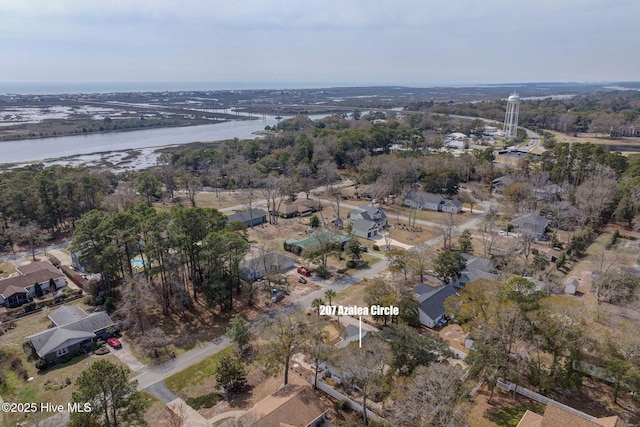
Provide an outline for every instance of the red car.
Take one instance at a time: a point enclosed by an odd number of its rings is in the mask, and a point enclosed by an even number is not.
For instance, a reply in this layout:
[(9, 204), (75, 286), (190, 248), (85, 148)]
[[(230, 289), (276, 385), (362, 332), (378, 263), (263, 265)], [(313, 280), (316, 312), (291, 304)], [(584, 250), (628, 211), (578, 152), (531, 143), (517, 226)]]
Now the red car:
[(306, 268), (301, 266), (297, 268), (297, 273), (307, 277), (309, 277), (311, 276), (311, 272)]
[(113, 348), (115, 349), (119, 349), (122, 347), (122, 343), (116, 338), (112, 337), (107, 339), (107, 343)]

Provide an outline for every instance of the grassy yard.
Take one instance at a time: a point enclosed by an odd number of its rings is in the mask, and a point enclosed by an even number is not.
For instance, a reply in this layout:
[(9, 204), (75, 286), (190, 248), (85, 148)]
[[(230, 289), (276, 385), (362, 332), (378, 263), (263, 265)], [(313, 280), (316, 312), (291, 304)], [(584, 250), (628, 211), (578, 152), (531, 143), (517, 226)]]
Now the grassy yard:
[(196, 364), (192, 365), (184, 370), (172, 376), (165, 380), (165, 383), (170, 390), (177, 394), (185, 394), (191, 388), (196, 385), (202, 385), (205, 381), (213, 376), (215, 369), (223, 355), (233, 353), (233, 347), (229, 347)]
[[(66, 406), (71, 400), (72, 393), (76, 390), (75, 381), (79, 373), (88, 367), (92, 363), (100, 358), (105, 359), (117, 365), (122, 365), (119, 359), (112, 354), (101, 356), (92, 356), (88, 358), (84, 356), (78, 356), (66, 363), (57, 365), (44, 371), (38, 371), (35, 367), (33, 362), (28, 362), (21, 348), (11, 350), (20, 355), (28, 376), (33, 380), (25, 382), (13, 371), (5, 371), (6, 384), (0, 387), (0, 394), (6, 402), (49, 402)], [(30, 423), (38, 421), (39, 414), (30, 414), (27, 418), (20, 414), (7, 414), (6, 418), (9, 425), (15, 425), (16, 422), (26, 420)]]
[(16, 272), (16, 271), (12, 264), (11, 264), (7, 262), (0, 262), (0, 278), (5, 278)]

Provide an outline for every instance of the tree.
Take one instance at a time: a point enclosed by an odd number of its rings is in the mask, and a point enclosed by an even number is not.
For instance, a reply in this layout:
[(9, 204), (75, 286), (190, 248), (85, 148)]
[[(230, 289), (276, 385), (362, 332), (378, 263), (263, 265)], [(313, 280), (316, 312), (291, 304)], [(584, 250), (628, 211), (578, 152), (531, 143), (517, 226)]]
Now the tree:
[(420, 282), (424, 282), (424, 277), (431, 265), (434, 255), (432, 247), (422, 244), (421, 245), (415, 246), (407, 251), (409, 258), (407, 261), (407, 266), (412, 272), (414, 276), (419, 276)]
[(459, 252), (469, 254), (473, 254), (473, 247), (471, 231), (467, 229), (462, 232), (458, 238), (458, 248)]
[(320, 314), (320, 307), (324, 305), (326, 303), (320, 298), (316, 298), (312, 301), (311, 306), (317, 312), (318, 318), (319, 320)]
[(446, 365), (434, 365), (419, 369), (415, 377), (402, 388), (402, 399), (397, 399), (394, 403), (391, 418), (393, 425), (400, 427), (426, 426), (441, 427), (463, 427), (467, 425), (466, 416), (469, 406), (464, 399), (468, 391), (461, 379), (462, 373), (459, 367)]
[(390, 271), (395, 272), (402, 272), (404, 275), (405, 282), (407, 278), (408, 266), (411, 255), (407, 250), (399, 248), (400, 249), (394, 249), (386, 253), (386, 256), (389, 261), (389, 267)]
[(148, 205), (151, 205), (152, 198), (157, 197), (160, 193), (161, 184), (157, 177), (153, 173), (149, 172), (140, 172), (136, 179), (136, 190), (141, 194), (145, 196)]
[(41, 298), (43, 295), (43, 291), (40, 283), (35, 282), (34, 287), (35, 294), (37, 298)]
[(358, 239), (353, 235), (347, 242), (345, 249), (345, 254), (349, 257), (350, 261), (355, 264), (356, 261), (361, 259), (361, 253), (362, 251)]
[(442, 250), (438, 255), (434, 263), (434, 270), (445, 283), (451, 283), (452, 281), (461, 277), (461, 273), (466, 266), (465, 260), (461, 253), (457, 251)]
[(222, 356), (218, 364), (215, 368), (214, 373), (218, 387), (222, 389), (224, 394), (226, 395), (237, 386), (243, 384), (246, 378), (246, 372), (243, 364), (241, 360), (231, 354), (225, 353)]
[(382, 331), (380, 335), (385, 341), (389, 343), (391, 351), (393, 355), (393, 366), (401, 376), (410, 376), (418, 366), (426, 366), (443, 358), (451, 355), (448, 345), (441, 338), (429, 334), (423, 335), (418, 334), (414, 329), (407, 325), (400, 324), (396, 325), (392, 325)]
[(341, 354), (339, 369), (346, 383), (360, 391), (362, 398), (363, 415), (364, 425), (368, 426), (367, 401), (370, 396), (378, 390), (384, 381), (384, 370), (391, 359), (391, 353), (386, 343), (375, 336), (363, 343), (362, 348), (351, 348), (353, 345), (344, 349), (346, 351)]
[[(376, 305), (385, 306), (398, 305), (398, 294), (389, 282), (378, 279), (372, 279), (367, 285), (365, 289), (366, 294), (365, 297), (365, 303), (369, 306)], [(372, 317), (377, 321), (382, 318), (386, 326), (389, 316), (387, 315), (377, 315)]]
[(332, 298), (336, 297), (336, 295), (337, 295), (335, 291), (331, 289), (329, 289), (324, 292), (325, 298), (327, 298), (329, 302), (329, 305), (332, 305)]
[(71, 412), (69, 426), (74, 427), (101, 425), (108, 427), (125, 426), (147, 426), (144, 416), (145, 412), (151, 403), (137, 389), (137, 381), (128, 381), (129, 368), (116, 365), (106, 360), (98, 360), (80, 374), (76, 381), (78, 390), (73, 392), (71, 400), (81, 406), (88, 402), (91, 406), (91, 412)]
[(443, 228), (443, 243), (444, 249), (453, 249), (453, 238), (455, 234), (456, 227), (455, 223), (455, 219), (453, 213), (449, 212), (447, 216), (446, 222)]
[(313, 215), (309, 220), (309, 226), (314, 229), (317, 228), (321, 226), (321, 222), (317, 215)]
[(237, 314), (233, 316), (229, 324), (229, 328), (227, 330), (227, 334), (237, 347), (238, 350), (241, 354), (244, 346), (248, 344), (250, 339), (250, 333), (249, 324), (244, 318), (241, 314)]
[(299, 352), (305, 349), (307, 345), (309, 326), (304, 319), (291, 315), (287, 316), (283, 315), (277, 317), (273, 323), (268, 327), (269, 340), (263, 348), (262, 355), (263, 361), (268, 372), (275, 374), (280, 370), (280, 367), (284, 365), (284, 385), (288, 385), (289, 366), (291, 358), (294, 354)]

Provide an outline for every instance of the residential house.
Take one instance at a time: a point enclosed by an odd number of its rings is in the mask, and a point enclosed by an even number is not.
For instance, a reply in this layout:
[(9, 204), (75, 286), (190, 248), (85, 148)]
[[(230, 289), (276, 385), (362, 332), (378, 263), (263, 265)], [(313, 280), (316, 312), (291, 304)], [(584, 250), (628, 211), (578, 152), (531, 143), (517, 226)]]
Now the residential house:
[(315, 212), (321, 211), (323, 207), (320, 201), (309, 199), (300, 199), (292, 202), (285, 202), (280, 204), (275, 212), (276, 215), (283, 218), (288, 218), (309, 216)]
[(330, 402), (326, 399), (322, 399), (309, 385), (301, 385), (290, 383), (258, 402), (255, 406), (239, 417), (234, 425), (240, 425), (246, 427), (294, 427), (315, 427), (324, 425)]
[(463, 204), (460, 200), (456, 199), (445, 199), (443, 203), (441, 205), (441, 211), (445, 212), (454, 213), (458, 213), (462, 211)]
[(252, 227), (267, 222), (267, 212), (261, 209), (255, 208), (254, 209), (246, 210), (238, 212), (229, 216), (228, 218), (228, 222), (239, 221), (243, 223), (248, 227)]
[(516, 182), (511, 177), (507, 176), (502, 176), (493, 180), (491, 184), (491, 192), (493, 193), (502, 194), (510, 186)]
[(299, 255), (305, 250), (311, 250), (319, 246), (326, 241), (331, 241), (340, 246), (341, 250), (349, 239), (349, 236), (331, 232), (327, 230), (319, 230), (310, 235), (300, 239), (289, 239), (284, 242), (284, 250)]
[(294, 267), (294, 258), (274, 251), (264, 251), (255, 247), (251, 247), (249, 251), (239, 265), (241, 276), (247, 280), (255, 280), (264, 276), (282, 273)]
[(27, 287), (34, 284), (25, 277), (20, 275), (17, 275), (0, 280), (0, 304), (9, 307), (17, 307), (28, 302), (29, 298), (28, 299)]
[(416, 297), (420, 304), (419, 309), (419, 316), (421, 324), (430, 328), (433, 328), (443, 321), (445, 315), (444, 302), (449, 296), (457, 294), (457, 290), (451, 285), (444, 285), (436, 287), (429, 286), (421, 283), (414, 290)]
[(377, 235), (386, 227), (387, 221), (387, 216), (382, 210), (376, 207), (370, 207), (366, 206), (351, 211), (349, 215), (349, 220), (352, 227), (352, 234), (362, 238), (370, 239)]
[(582, 427), (627, 427), (627, 424), (617, 416), (598, 418), (582, 413), (573, 412), (549, 402), (546, 407), (543, 416), (527, 410), (516, 427), (557, 427), (561, 426)]
[(555, 184), (548, 185), (533, 189), (533, 193), (534, 197), (538, 200), (550, 202), (558, 201), (562, 199), (563, 188)]
[(28, 337), (36, 352), (40, 358), (51, 364), (57, 363), (87, 351), (94, 340), (112, 327), (118, 328), (105, 311), (88, 314), (78, 307), (62, 306), (49, 315), (54, 327)]
[(499, 280), (500, 274), (494, 267), (492, 261), (484, 258), (477, 257), (467, 254), (461, 254), (465, 260), (465, 267), (462, 271), (460, 277), (452, 281), (451, 285), (457, 288), (462, 288), (467, 284), (480, 279), (495, 281)]
[[(0, 305), (4, 305), (8, 307), (16, 307), (23, 304), (36, 295), (36, 284), (38, 284), (44, 293), (53, 292), (66, 286), (66, 280), (65, 275), (48, 261), (36, 261), (16, 268), (16, 274), (4, 279), (0, 279)], [(52, 278), (55, 285), (55, 289), (50, 289), (50, 285)]]
[(546, 217), (540, 216), (538, 212), (534, 212), (520, 216), (512, 221), (511, 224), (515, 230), (527, 236), (536, 240), (543, 240), (548, 226), (550, 222)]
[(423, 192), (409, 192), (405, 198), (404, 205), (408, 206), (415, 209), (423, 210), (440, 211), (458, 213), (462, 211), (462, 203), (457, 199), (446, 199), (439, 195)]

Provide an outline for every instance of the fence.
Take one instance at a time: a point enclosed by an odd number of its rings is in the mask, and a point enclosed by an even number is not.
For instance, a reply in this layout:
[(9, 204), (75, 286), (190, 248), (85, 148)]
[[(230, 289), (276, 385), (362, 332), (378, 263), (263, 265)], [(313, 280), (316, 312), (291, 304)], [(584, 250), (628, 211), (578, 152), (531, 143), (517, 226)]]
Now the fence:
[(505, 380), (499, 379), (497, 382), (498, 387), (506, 391), (514, 391), (522, 395), (530, 398), (546, 405), (551, 403), (565, 410), (588, 420), (595, 420), (596, 418), (592, 416), (568, 406), (547, 397)]
[[(317, 388), (332, 397), (339, 400), (344, 400), (348, 401), (351, 408), (359, 413), (363, 413), (363, 407), (359, 404), (348, 397), (339, 392), (320, 380), (317, 380)], [(368, 418), (374, 420), (379, 421), (383, 421), (383, 418), (377, 415), (368, 409), (367, 410), (367, 414)]]

